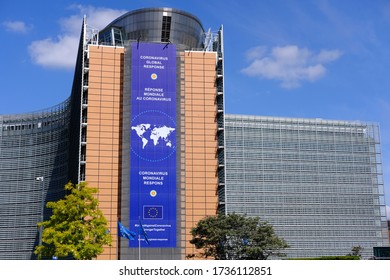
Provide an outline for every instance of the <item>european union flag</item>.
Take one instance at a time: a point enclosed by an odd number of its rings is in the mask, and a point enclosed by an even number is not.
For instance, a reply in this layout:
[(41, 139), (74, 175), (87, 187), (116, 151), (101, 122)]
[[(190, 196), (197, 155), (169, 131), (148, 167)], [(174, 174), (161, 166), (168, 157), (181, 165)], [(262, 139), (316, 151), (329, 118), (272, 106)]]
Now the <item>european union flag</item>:
[(163, 206), (159, 205), (146, 205), (144, 206), (143, 207), (143, 218), (146, 219), (163, 219)]
[(146, 233), (142, 224), (140, 220), (139, 223), (140, 221), (140, 235), (143, 235), (146, 243), (149, 245), (150, 245), (150, 241), (149, 241), (147, 233)]
[(131, 240), (135, 240), (136, 234), (125, 227), (118, 221), (118, 236), (127, 238), (127, 239)]

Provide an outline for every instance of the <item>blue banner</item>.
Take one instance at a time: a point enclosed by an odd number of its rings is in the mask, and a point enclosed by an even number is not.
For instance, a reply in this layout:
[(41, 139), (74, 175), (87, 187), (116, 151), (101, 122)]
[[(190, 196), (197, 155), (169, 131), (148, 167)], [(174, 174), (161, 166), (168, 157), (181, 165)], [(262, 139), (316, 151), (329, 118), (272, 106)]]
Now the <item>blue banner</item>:
[[(130, 143), (131, 147), (130, 168), (130, 229), (136, 231), (139, 227), (141, 221), (150, 243), (141, 242), (141, 246), (154, 247), (176, 247), (176, 46), (172, 44), (146, 43), (132, 43), (131, 123), (131, 132)], [(129, 247), (138, 247), (138, 242), (130, 240)]]

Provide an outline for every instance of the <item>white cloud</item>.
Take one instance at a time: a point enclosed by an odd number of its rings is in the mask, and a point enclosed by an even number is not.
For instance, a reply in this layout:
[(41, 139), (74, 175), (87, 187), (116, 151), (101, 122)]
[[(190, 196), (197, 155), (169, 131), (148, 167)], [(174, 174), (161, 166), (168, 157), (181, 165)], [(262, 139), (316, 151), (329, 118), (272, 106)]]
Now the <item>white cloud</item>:
[(3, 26), (5, 26), (6, 30), (11, 32), (20, 33), (26, 33), (31, 27), (26, 24), (25, 22), (21, 21), (5, 21), (4, 23), (3, 21)]
[(89, 6), (85, 8), (81, 8), (83, 13), (92, 15), (94, 16), (90, 16), (89, 24), (92, 26), (100, 29), (104, 27), (108, 24), (113, 20), (129, 11), (127, 10), (119, 10), (104, 8), (95, 8), (91, 6)]
[(322, 50), (317, 56), (316, 58), (319, 63), (326, 63), (331, 62), (338, 59), (342, 54), (340, 51), (336, 50), (328, 51), (330, 50)]
[(98, 29), (102, 29), (113, 20), (126, 12), (125, 10), (118, 10), (103, 8), (98, 8), (91, 6), (74, 5), (71, 8), (76, 10), (77, 12), (69, 17), (60, 19), (59, 22), (61, 30), (59, 34), (54, 38), (48, 38), (32, 42), (29, 47), (29, 53), (34, 63), (47, 67), (72, 69), (75, 65), (78, 45), (81, 29), (83, 16), (86, 15), (87, 19), (87, 24)]
[(247, 60), (253, 60), (259, 58), (257, 57), (262, 57), (266, 54), (267, 48), (264, 46), (258, 46), (251, 49), (246, 52), (246, 56)]
[(263, 46), (259, 46), (249, 50), (246, 55), (249, 62), (249, 66), (241, 70), (245, 75), (281, 81), (281, 86), (285, 88), (292, 88), (299, 87), (302, 81), (313, 81), (317, 80), (325, 75), (326, 71), (324, 64), (337, 60), (341, 56), (341, 52), (337, 50), (323, 50), (316, 54), (305, 48), (300, 48), (294, 45), (290, 45), (282, 47), (274, 47), (270, 52)]
[(80, 38), (73, 36), (66, 35), (64, 36), (59, 36), (56, 41), (48, 37), (47, 39), (33, 42), (29, 47), (30, 54), (35, 63), (44, 66), (56, 68), (74, 68), (76, 59), (78, 42)]

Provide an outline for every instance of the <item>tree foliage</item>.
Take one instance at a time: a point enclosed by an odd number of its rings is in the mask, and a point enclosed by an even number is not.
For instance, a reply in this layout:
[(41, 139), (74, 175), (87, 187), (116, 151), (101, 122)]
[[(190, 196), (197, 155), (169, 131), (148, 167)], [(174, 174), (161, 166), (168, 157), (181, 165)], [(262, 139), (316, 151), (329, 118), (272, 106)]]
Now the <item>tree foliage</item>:
[(219, 260), (239, 259), (244, 260), (265, 260), (272, 256), (285, 256), (281, 252), (281, 250), (288, 247), (287, 243), (276, 235), (272, 226), (265, 222), (261, 222), (259, 217), (248, 217), (236, 214), (231, 214), (227, 215), (219, 215), (205, 218), (199, 221), (196, 226), (190, 231), (193, 237), (190, 243), (195, 245), (196, 249), (200, 249), (199, 257), (212, 258)]
[(111, 245), (111, 238), (107, 226), (107, 221), (98, 207), (98, 201), (94, 194), (97, 193), (97, 189), (88, 187), (86, 183), (81, 183), (76, 185), (69, 183), (65, 185), (65, 189), (68, 193), (65, 198), (55, 202), (47, 202), (47, 208), (52, 208), (52, 214), (49, 220), (38, 223), (38, 227), (43, 226), (42, 245), (38, 245), (35, 250), (35, 254), (40, 258), (50, 258), (54, 256), (61, 258), (69, 258), (86, 260), (94, 258), (98, 255), (103, 252), (103, 245)]
[(351, 253), (347, 254), (347, 256), (355, 256), (359, 258), (359, 259), (361, 258), (361, 254), (364, 249), (364, 248), (359, 245), (360, 246), (353, 246), (351, 250)]

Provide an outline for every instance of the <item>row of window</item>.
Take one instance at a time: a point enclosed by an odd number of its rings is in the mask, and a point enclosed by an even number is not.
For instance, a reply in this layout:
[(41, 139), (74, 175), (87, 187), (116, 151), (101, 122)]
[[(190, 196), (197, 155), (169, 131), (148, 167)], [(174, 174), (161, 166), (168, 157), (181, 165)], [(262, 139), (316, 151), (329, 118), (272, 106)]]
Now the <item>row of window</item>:
[(39, 146), (58, 145), (60, 148), (68, 145), (68, 129), (56, 129), (46, 133), (38, 133), (21, 135), (17, 137), (13, 136), (8, 137), (4, 135), (3, 136), (0, 143), (0, 149), (8, 149), (17, 148), (21, 147), (27, 149), (37, 148)]
[(367, 135), (378, 134), (379, 129), (376, 124), (366, 124), (360, 123), (340, 122), (336, 123), (332, 121), (327, 122), (314, 120), (312, 119), (306, 119), (299, 121), (295, 121), (292, 119), (281, 120), (283, 119), (272, 119), (261, 117), (254, 117), (250, 119), (246, 116), (228, 115), (226, 119), (226, 124), (230, 127), (234, 128), (238, 130), (243, 129), (247, 130), (260, 129), (268, 129), (272, 131), (297, 131), (302, 132), (306, 130), (309, 131), (314, 131), (320, 133), (322, 132), (327, 133), (331, 132), (336, 133), (341, 133), (362, 134)]
[(333, 174), (330, 177), (328, 173), (309, 174), (303, 173), (303, 174), (294, 172), (288, 173), (283, 173), (277, 172), (271, 173), (233, 173), (228, 170), (225, 177), (229, 180), (241, 180), (245, 182), (275, 182), (302, 183), (325, 184), (351, 184), (372, 185), (381, 184), (383, 183), (382, 178), (378, 178), (375, 176), (368, 176), (353, 174), (348, 175), (340, 174)]
[(281, 195), (288, 193), (295, 193), (316, 194), (331, 194), (335, 195), (364, 194), (364, 195), (371, 194), (377, 195), (379, 194), (383, 195), (383, 185), (376, 186), (368, 185), (350, 185), (321, 184), (322, 185), (314, 184), (303, 184), (299, 183), (297, 184), (286, 182), (274, 184), (258, 183), (245, 182), (244, 185), (242, 180), (236, 180), (234, 181), (227, 177), (228, 187), (229, 190), (239, 190), (243, 193), (248, 192), (260, 193), (263, 195), (267, 195), (277, 193)]
[(265, 149), (288, 150), (307, 151), (330, 152), (338, 152), (373, 153), (377, 153), (374, 145), (370, 146), (366, 145), (351, 145), (351, 143), (339, 144), (341, 143), (331, 143), (327, 144), (319, 143), (304, 143), (282, 142), (271, 141), (269, 142), (260, 142), (250, 139), (247, 141), (239, 141), (227, 138), (225, 144), (233, 149), (258, 149), (262, 150)]
[(354, 219), (345, 219), (338, 217), (334, 217), (332, 220), (328, 217), (319, 217), (314, 219), (314, 218), (310, 216), (308, 217), (290, 217), (286, 218), (278, 217), (267, 217), (267, 221), (273, 225), (279, 227), (301, 227), (303, 228), (324, 226), (329, 228), (331, 226), (341, 226), (342, 228), (351, 227), (367, 227), (371, 228), (374, 226), (380, 227), (381, 223), (379, 219), (369, 218), (371, 219), (360, 219), (362, 218)]
[(348, 174), (356, 173), (360, 174), (365, 173), (377, 173), (382, 170), (380, 168), (379, 171), (376, 165), (362, 165), (340, 164), (325, 164), (321, 162), (308, 164), (302, 163), (298, 161), (296, 162), (281, 162), (265, 161), (267, 162), (259, 161), (261, 162), (251, 161), (253, 162), (227, 161), (227, 168), (230, 170), (235, 170), (235, 172), (247, 172), (247, 170), (264, 172), (265, 171), (271, 171), (273, 170), (283, 172), (301, 172), (338, 173), (350, 173)]
[(11, 125), (3, 125), (2, 127), (2, 131), (14, 131), (23, 130), (40, 129), (44, 127), (50, 126), (51, 127), (57, 126), (61, 126), (66, 124), (65, 120), (55, 120), (53, 121), (47, 121), (27, 124)]
[[(312, 249), (314, 253), (318, 253), (320, 257), (321, 256), (346, 255), (345, 254), (350, 252), (352, 247), (358, 245), (362, 246), (364, 248), (371, 248), (377, 246), (382, 246), (383, 244), (377, 241), (377, 238), (372, 238), (371, 241), (367, 238), (360, 240), (351, 240), (351, 238), (341, 238), (333, 237), (332, 241), (326, 240), (312, 238), (316, 240), (307, 240), (307, 237), (303, 237), (302, 240), (287, 240), (290, 247), (285, 251), (289, 251), (289, 255), (295, 251), (301, 255), (306, 253), (301, 249)], [(341, 250), (339, 254), (332, 248)], [(308, 251), (308, 256), (313, 256), (313, 254)], [(330, 247), (333, 250), (329, 250)], [(321, 250), (320, 252), (317, 250)]]
[(292, 129), (288, 127), (283, 128), (275, 127), (253, 126), (255, 127), (232, 126), (226, 121), (226, 127), (229, 131), (229, 135), (233, 137), (251, 136), (258, 137), (262, 137), (270, 135), (273, 138), (288, 138), (303, 139), (310, 136), (321, 139), (321, 138), (334, 139), (343, 139), (353, 141), (353, 139), (359, 140), (364, 139), (369, 140), (373, 140), (372, 137), (367, 137), (366, 133), (360, 130), (338, 131), (332, 128), (320, 130), (318, 130), (314, 127), (307, 127), (304, 129), (300, 128)]
[(234, 161), (237, 160), (247, 161), (248, 160), (267, 160), (267, 159), (280, 161), (283, 160), (293, 160), (305, 162), (342, 162), (340, 163), (347, 162), (345, 163), (352, 162), (370, 164), (381, 163), (380, 156), (376, 154), (359, 154), (351, 153), (347, 154), (343, 153), (334, 153), (298, 152), (300, 151), (295, 152), (283, 153), (279, 150), (263, 150), (261, 151), (257, 150), (253, 150), (233, 149), (227, 145), (226, 155), (226, 159)]
[(307, 207), (316, 207), (320, 204), (325, 206), (334, 205), (337, 207), (340, 205), (352, 207), (359, 205), (359, 207), (370, 207), (375, 205), (379, 205), (379, 199), (365, 196), (364, 197), (356, 196), (347, 196), (349, 197), (341, 196), (307, 196), (297, 195), (293, 196), (281, 195), (277, 195), (273, 196), (269, 195), (265, 196), (254, 193), (242, 193), (227, 191), (226, 194), (226, 198), (229, 202), (234, 204), (245, 203), (247, 207), (257, 207), (260, 205), (269, 204), (267, 205), (276, 204), (282, 204), (286, 206), (301, 205), (302, 208)]
[(285, 230), (277, 229), (277, 233), (285, 238), (297, 236), (302, 237), (316, 237), (318, 238), (325, 237), (330, 239), (334, 237), (348, 237), (352, 238), (357, 237), (382, 237), (381, 231), (367, 230), (359, 230), (356, 228), (347, 228), (331, 230), (327, 230), (327, 226), (322, 228), (318, 228), (318, 230), (306, 230), (308, 229), (301, 230), (297, 230), (291, 229)]
[(287, 205), (286, 206), (278, 205), (278, 207), (270, 205), (258, 205), (254, 208), (243, 206), (241, 202), (237, 205), (229, 202), (226, 206), (229, 213), (244, 213), (251, 216), (258, 216), (263, 217), (266, 215), (281, 215), (285, 216), (308, 215), (306, 216), (313, 215), (333, 215), (346, 215), (351, 216), (356, 218), (360, 218), (360, 216), (380, 216), (380, 212), (377, 206), (373, 207), (361, 208), (324, 208), (315, 207), (317, 208), (309, 207), (299, 207)]

